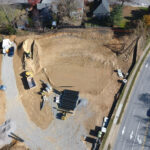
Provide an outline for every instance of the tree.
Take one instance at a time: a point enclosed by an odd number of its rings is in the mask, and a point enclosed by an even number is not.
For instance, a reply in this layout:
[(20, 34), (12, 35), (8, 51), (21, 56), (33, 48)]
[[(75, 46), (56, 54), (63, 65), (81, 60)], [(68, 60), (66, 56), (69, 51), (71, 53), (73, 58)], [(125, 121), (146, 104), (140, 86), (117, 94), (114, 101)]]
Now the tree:
[(110, 18), (112, 25), (119, 26), (120, 26), (121, 23), (123, 19), (122, 10), (123, 7), (119, 5), (118, 5), (114, 7), (110, 15)]
[(118, 0), (121, 2), (121, 6), (125, 5), (124, 4), (124, 2), (131, 2), (133, 0)]
[(58, 11), (59, 22), (63, 22), (63, 19), (66, 17), (71, 18), (71, 14), (73, 11), (77, 11), (78, 5), (78, 4), (76, 0), (59, 0), (58, 3), (57, 7)]

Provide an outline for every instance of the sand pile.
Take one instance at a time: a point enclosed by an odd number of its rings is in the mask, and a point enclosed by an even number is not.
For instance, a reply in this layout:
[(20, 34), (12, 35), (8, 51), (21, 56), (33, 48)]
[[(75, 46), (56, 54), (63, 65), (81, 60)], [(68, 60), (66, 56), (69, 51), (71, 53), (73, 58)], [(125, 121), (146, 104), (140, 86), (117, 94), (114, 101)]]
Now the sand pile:
[[(23, 53), (24, 51), (23, 56), (23, 61), (24, 65), (25, 69), (24, 67), (25, 70), (29, 70), (33, 72), (33, 73), (37, 73), (39, 72), (41, 68), (40, 61), (39, 57), (40, 47), (36, 41), (32, 39), (28, 39), (24, 41), (22, 47)], [(32, 57), (30, 58), (32, 59), (27, 59), (25, 55), (25, 52), (31, 52)]]

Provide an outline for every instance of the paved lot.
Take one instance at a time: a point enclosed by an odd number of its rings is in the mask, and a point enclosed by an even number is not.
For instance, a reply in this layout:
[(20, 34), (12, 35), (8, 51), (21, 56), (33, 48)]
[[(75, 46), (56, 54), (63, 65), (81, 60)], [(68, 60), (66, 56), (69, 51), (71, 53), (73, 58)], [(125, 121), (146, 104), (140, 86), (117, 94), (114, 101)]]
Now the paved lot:
[(140, 72), (140, 74), (137, 80), (134, 88), (130, 97), (130, 101), (129, 102), (127, 108), (123, 117), (123, 120), (120, 127), (117, 139), (115, 145), (113, 149), (116, 150), (149, 150), (150, 148), (150, 101), (150, 55), (147, 60), (145, 62)]

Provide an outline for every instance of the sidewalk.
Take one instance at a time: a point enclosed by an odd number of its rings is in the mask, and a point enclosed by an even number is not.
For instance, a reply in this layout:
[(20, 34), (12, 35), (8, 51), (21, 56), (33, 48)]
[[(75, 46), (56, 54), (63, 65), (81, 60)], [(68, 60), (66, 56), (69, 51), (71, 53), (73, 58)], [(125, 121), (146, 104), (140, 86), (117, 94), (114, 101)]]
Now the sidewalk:
[[(125, 104), (124, 103), (125, 99), (127, 95), (129, 89), (131, 85), (132, 81), (139, 66), (143, 58), (149, 49), (150, 47), (150, 42), (145, 49), (143, 53), (137, 63), (127, 83), (127, 85), (123, 96), (119, 105)], [(108, 146), (111, 145), (111, 148), (112, 150), (115, 143), (118, 133), (120, 126), (120, 124), (117, 124), (119, 125), (113, 123), (109, 133), (109, 136), (108, 136), (105, 144), (103, 150), (108, 150)], [(127, 101), (127, 104), (125, 108), (127, 107), (128, 103)], [(123, 119), (123, 115), (124, 115), (123, 113), (122, 117)], [(148, 56), (145, 58), (146, 59)], [(130, 100), (130, 95), (129, 98)]]

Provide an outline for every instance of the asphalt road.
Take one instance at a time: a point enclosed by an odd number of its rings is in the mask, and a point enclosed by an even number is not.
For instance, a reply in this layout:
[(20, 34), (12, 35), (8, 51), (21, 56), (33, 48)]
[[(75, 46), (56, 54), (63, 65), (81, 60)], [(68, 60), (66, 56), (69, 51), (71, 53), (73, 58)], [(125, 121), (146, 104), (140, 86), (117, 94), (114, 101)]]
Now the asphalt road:
[[(150, 5), (150, 1), (148, 0), (131, 0), (128, 2), (125, 1), (124, 5), (130, 6), (141, 7), (148, 7)], [(115, 4), (119, 2), (120, 4), (120, 1), (118, 0), (109, 0), (110, 5), (111, 4)]]
[(121, 125), (119, 131), (116, 142), (114, 146), (113, 150), (149, 150), (150, 148), (150, 54), (142, 67), (139, 75), (132, 92), (130, 98), (129, 102), (125, 111)]

